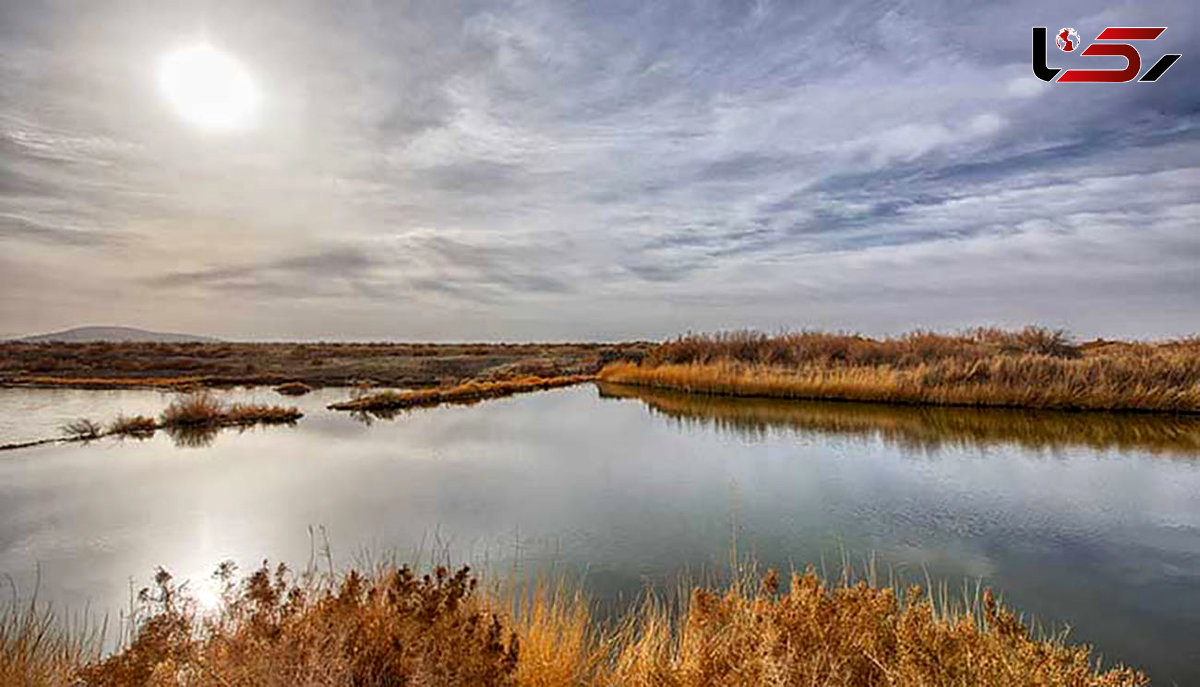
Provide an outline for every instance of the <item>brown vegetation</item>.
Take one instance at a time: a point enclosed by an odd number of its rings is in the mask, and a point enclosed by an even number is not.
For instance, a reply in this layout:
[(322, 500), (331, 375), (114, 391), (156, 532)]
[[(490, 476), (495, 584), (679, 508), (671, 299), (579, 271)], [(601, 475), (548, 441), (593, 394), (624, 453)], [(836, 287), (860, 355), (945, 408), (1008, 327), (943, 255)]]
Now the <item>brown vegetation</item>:
[(195, 427), (244, 426), (259, 424), (278, 424), (295, 422), (303, 417), (303, 413), (294, 407), (284, 407), (261, 404), (226, 404), (207, 393), (189, 394), (170, 403), (162, 413), (160, 426), (166, 428)]
[(79, 419), (69, 422), (61, 426), (60, 430), (62, 434), (66, 439), (74, 441), (88, 441), (99, 438), (103, 433), (103, 429), (98, 423), (86, 418), (79, 418)]
[(876, 340), (860, 336), (805, 332), (770, 336), (751, 332), (685, 337), (657, 346), (641, 364), (620, 362), (607, 366), (599, 376), (607, 381), (721, 395), (946, 405), (1065, 409), (1200, 412), (1200, 338), (1153, 344), (1101, 342), (1076, 345), (1062, 332), (1031, 327), (1014, 332), (983, 328), (955, 336), (918, 332), (897, 338)]
[(97, 422), (84, 417), (61, 426), (62, 439), (46, 439), (0, 445), (0, 451), (13, 450), (60, 442), (85, 442), (107, 436), (149, 438), (159, 429), (166, 429), (178, 445), (203, 446), (208, 444), (220, 429), (231, 427), (249, 427), (262, 424), (291, 424), (302, 418), (303, 414), (298, 408), (264, 404), (242, 403), (226, 404), (207, 392), (198, 392), (185, 395), (171, 402), (157, 420), (146, 416), (120, 416), (111, 422), (106, 430)]
[(130, 416), (120, 415), (109, 426), (108, 434), (118, 436), (129, 436), (140, 437), (153, 435), (159, 427), (158, 422), (153, 418), (140, 415)]
[(350, 386), (362, 381), (390, 387), (420, 387), (457, 383), (468, 379), (493, 380), (532, 375), (545, 376), (594, 374), (606, 363), (621, 359), (639, 359), (650, 344), (449, 344), (381, 343), (37, 343), (11, 341), (0, 343), (0, 384), (86, 388), (124, 388), (148, 386), (170, 388), (199, 386), (270, 385), (299, 382), (311, 387)]
[(472, 404), (482, 400), (547, 389), (572, 385), (594, 380), (594, 376), (582, 375), (548, 377), (529, 377), (493, 382), (470, 382), (448, 387), (398, 392), (386, 391), (330, 405), (329, 409), (356, 411), (391, 411), (419, 407), (431, 407), (443, 404)]
[(794, 576), (787, 590), (770, 571), (757, 585), (747, 581), (722, 591), (697, 588), (679, 608), (648, 601), (615, 626), (593, 622), (585, 599), (558, 586), (505, 594), (483, 592), (466, 568), (419, 576), (406, 567), (385, 567), (368, 576), (353, 571), (337, 579), (290, 575), (282, 566), (273, 571), (265, 565), (237, 584), (230, 564), (219, 568), (223, 603), (216, 613), (204, 615), (165, 571), (139, 596), (142, 613), (125, 646), (105, 659), (82, 643), (57, 638), (45, 622), (12, 620), (0, 625), (0, 676), (9, 684), (292, 686), (331, 685), (629, 685), (681, 687), (717, 685), (846, 686), (905, 685), (1003, 687), (1022, 685), (1089, 687), (1142, 686), (1146, 676), (1127, 668), (1099, 669), (1086, 647), (1065, 645), (1061, 637), (1037, 639), (987, 589), (972, 609), (934, 603), (916, 587), (903, 592), (845, 581), (828, 586), (812, 572)]

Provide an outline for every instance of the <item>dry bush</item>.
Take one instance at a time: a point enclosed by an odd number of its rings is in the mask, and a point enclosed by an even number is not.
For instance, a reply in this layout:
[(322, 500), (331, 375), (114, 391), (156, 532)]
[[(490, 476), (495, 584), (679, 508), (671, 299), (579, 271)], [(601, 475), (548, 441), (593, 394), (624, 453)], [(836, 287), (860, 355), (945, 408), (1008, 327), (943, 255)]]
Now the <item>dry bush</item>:
[(303, 417), (303, 413), (294, 407), (284, 407), (261, 404), (247, 404), (237, 403), (230, 405), (225, 404), (208, 393), (197, 393), (188, 395), (169, 404), (160, 417), (162, 426), (170, 428), (198, 427), (202, 428), (234, 425), (275, 424), (295, 422)]
[(233, 566), (223, 566), (218, 573), (225, 586), (224, 604), (218, 614), (204, 618), (167, 572), (159, 570), (153, 589), (142, 590), (140, 601), (149, 614), (141, 620), (130, 646), (104, 661), (83, 667), (79, 673), (87, 685), (120, 687), (127, 685), (343, 685), (361, 687), (392, 685), (514, 685), (519, 641), (482, 599), (466, 567), (452, 573), (440, 566), (433, 574), (418, 577), (408, 567), (383, 569), (372, 577), (353, 571), (336, 581), (316, 582), (310, 577), (295, 578), (282, 566), (272, 571), (265, 565), (237, 585), (232, 581)]
[(130, 416), (120, 415), (109, 425), (109, 434), (123, 436), (145, 437), (153, 434), (158, 428), (158, 424), (153, 418), (140, 415)]
[(61, 433), (67, 438), (73, 440), (81, 440), (86, 441), (99, 438), (103, 433), (103, 429), (100, 424), (86, 418), (81, 418), (65, 424), (60, 427)]
[(162, 413), (161, 418), (163, 425), (170, 426), (205, 425), (218, 423), (225, 412), (224, 404), (211, 394), (205, 393), (198, 393), (187, 395), (171, 402)]
[(236, 403), (229, 406), (225, 411), (222, 420), (223, 424), (245, 425), (258, 424), (283, 424), (295, 422), (304, 415), (296, 408), (276, 406), (264, 404), (248, 404)]
[(4, 684), (219, 686), (529, 685), (621, 685), (669, 687), (762, 685), (852, 687), (903, 685), (994, 687), (1041, 685), (1048, 687), (1143, 687), (1146, 676), (1122, 666), (1102, 671), (1087, 647), (1066, 645), (1060, 637), (1037, 639), (987, 591), (970, 607), (935, 604), (916, 587), (903, 592), (846, 581), (828, 586), (811, 571), (793, 577), (786, 591), (773, 571), (757, 582), (748, 579), (721, 590), (695, 588), (686, 604), (669, 607), (650, 598), (617, 624), (597, 624), (584, 597), (559, 583), (484, 593), (465, 567), (453, 573), (443, 567), (421, 577), (407, 567), (382, 567), (367, 576), (354, 571), (337, 578), (294, 574), (264, 565), (240, 582), (228, 563), (215, 575), (223, 590), (219, 609), (206, 615), (166, 571), (158, 571), (153, 588), (143, 590), (127, 643), (102, 661), (59, 637), (44, 621), (0, 624), (0, 676), (46, 676), (36, 680), (6, 680)]

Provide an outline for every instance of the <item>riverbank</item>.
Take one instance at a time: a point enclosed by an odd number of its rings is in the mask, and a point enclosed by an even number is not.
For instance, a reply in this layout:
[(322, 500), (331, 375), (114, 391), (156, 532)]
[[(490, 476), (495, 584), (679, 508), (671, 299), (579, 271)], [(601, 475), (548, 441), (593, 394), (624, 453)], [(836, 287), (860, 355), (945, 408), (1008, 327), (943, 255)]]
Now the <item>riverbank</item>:
[(750, 333), (688, 336), (657, 346), (640, 363), (618, 362), (606, 366), (599, 375), (604, 381), (702, 394), (774, 398), (1066, 410), (1089, 410), (1200, 413), (1200, 338), (1158, 343), (1102, 342), (1075, 344), (1061, 333), (1031, 327), (1021, 331), (977, 330), (960, 335), (942, 335), (920, 332), (892, 339), (805, 332), (772, 336)]
[(469, 380), (488, 382), (531, 376), (593, 375), (607, 363), (623, 359), (639, 359), (652, 345), (647, 343), (513, 344), (490, 343), (436, 344), (380, 343), (72, 343), (33, 343), (0, 341), (0, 385), (11, 386), (99, 389), (152, 388), (179, 390), (241, 386), (273, 386), (298, 382), (312, 388), (339, 386), (369, 386), (415, 388), (457, 384)]
[(901, 590), (845, 581), (826, 583), (812, 572), (794, 575), (786, 586), (774, 572), (722, 588), (694, 588), (681, 605), (646, 601), (615, 625), (596, 622), (585, 597), (561, 584), (500, 588), (480, 585), (467, 568), (421, 575), (404, 566), (335, 576), (298, 575), (265, 566), (239, 581), (232, 566), (222, 565), (215, 576), (223, 588), (217, 607), (201, 612), (199, 604), (163, 570), (139, 597), (137, 621), (120, 651), (102, 657), (94, 637), (67, 634), (47, 615), (9, 613), (0, 619), (0, 680), (3, 684), (124, 686), (129, 685), (630, 685), (805, 685), (852, 686), (913, 684), (994, 687), (1022, 684), (1119, 687), (1148, 685), (1145, 675), (1124, 667), (1100, 670), (1087, 647), (1067, 645), (1060, 637), (1038, 639), (986, 589), (966, 608), (932, 600), (918, 588)]

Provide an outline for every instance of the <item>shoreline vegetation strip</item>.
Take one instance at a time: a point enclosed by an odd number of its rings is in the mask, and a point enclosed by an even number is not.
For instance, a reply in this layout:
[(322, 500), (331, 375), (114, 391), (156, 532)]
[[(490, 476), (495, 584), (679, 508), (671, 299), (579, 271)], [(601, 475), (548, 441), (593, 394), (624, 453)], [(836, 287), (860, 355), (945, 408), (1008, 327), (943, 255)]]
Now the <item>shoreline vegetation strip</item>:
[(452, 686), (661, 685), (673, 687), (778, 685), (848, 687), (879, 685), (1146, 687), (1149, 679), (1140, 671), (1119, 665), (1104, 668), (1088, 646), (1067, 643), (1066, 634), (1033, 632), (988, 589), (957, 599), (913, 587), (874, 586), (844, 573), (839, 581), (825, 582), (811, 568), (784, 581), (773, 570), (720, 586), (686, 588), (676, 602), (648, 595), (616, 622), (599, 621), (587, 596), (560, 579), (482, 586), (466, 566), (454, 571), (442, 565), (424, 574), (407, 566), (385, 565), (363, 571), (294, 574), (285, 567), (264, 565), (240, 580), (232, 563), (225, 563), (213, 577), (221, 591), (216, 609), (206, 610), (161, 567), (150, 586), (137, 595), (132, 623), (123, 623), (121, 646), (107, 654), (86, 631), (69, 632), (48, 610), (14, 609), (0, 616), (0, 684), (124, 686), (377, 685), (411, 684)]
[(0, 445), (0, 451), (13, 450), (57, 443), (89, 442), (107, 437), (149, 437), (159, 430), (199, 430), (266, 425), (293, 424), (305, 416), (298, 408), (252, 403), (237, 403), (227, 404), (207, 393), (189, 395), (172, 401), (157, 418), (141, 415), (119, 416), (106, 427), (94, 421), (83, 418), (64, 424), (60, 429), (62, 436)]
[(709, 335), (691, 335), (661, 344), (640, 362), (619, 361), (609, 364), (598, 374), (602, 381), (661, 388), (699, 394), (815, 400), (838, 400), (902, 404), (1043, 409), (1200, 413), (1200, 338), (1154, 343), (1104, 342), (1072, 343), (1063, 332), (1030, 327), (1017, 332), (982, 328), (958, 336), (918, 332), (892, 339), (806, 332), (773, 335), (743, 332)]

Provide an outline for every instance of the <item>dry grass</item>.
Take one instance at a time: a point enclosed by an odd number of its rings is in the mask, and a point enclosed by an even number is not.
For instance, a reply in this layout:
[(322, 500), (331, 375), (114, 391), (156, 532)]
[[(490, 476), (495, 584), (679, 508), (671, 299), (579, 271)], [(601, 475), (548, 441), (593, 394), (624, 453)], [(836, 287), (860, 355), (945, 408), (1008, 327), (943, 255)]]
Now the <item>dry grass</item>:
[(1026, 685), (1085, 687), (1141, 686), (1146, 676), (1124, 667), (1101, 670), (1084, 647), (1067, 645), (1059, 638), (1037, 639), (987, 591), (973, 609), (952, 611), (913, 588), (904, 593), (860, 583), (825, 584), (812, 572), (794, 576), (787, 591), (773, 572), (757, 584), (741, 583), (724, 590), (694, 589), (688, 602), (671, 609), (650, 599), (615, 626), (593, 621), (586, 599), (559, 586), (540, 585), (516, 594), (484, 593), (466, 568), (419, 576), (407, 568), (384, 567), (367, 576), (353, 571), (338, 578), (295, 577), (282, 568), (264, 567), (237, 583), (228, 564), (217, 573), (225, 588), (220, 611), (205, 617), (165, 571), (139, 596), (142, 610), (124, 648), (103, 660), (95, 660), (76, 643), (57, 639), (45, 624), (16, 621), (0, 625), (0, 674), (7, 684), (46, 685), (332, 686), (417, 685), (621, 685), (667, 687), (759, 685), (853, 687), (900, 685), (1004, 687)]
[(129, 436), (140, 437), (152, 435), (159, 427), (158, 422), (153, 418), (141, 415), (128, 416), (122, 415), (116, 418), (109, 426), (108, 434), (116, 436)]
[(142, 439), (151, 437), (159, 429), (165, 429), (178, 445), (197, 447), (208, 445), (220, 429), (231, 427), (244, 428), (262, 424), (293, 424), (304, 416), (298, 408), (261, 404), (240, 403), (226, 404), (207, 392), (189, 393), (171, 402), (157, 420), (146, 416), (119, 416), (109, 424), (107, 430), (97, 422), (84, 417), (61, 426), (62, 439), (46, 439), (0, 445), (0, 451), (13, 450), (63, 441), (70, 442), (86, 442), (106, 436), (127, 437)]
[(771, 336), (749, 333), (686, 337), (660, 345), (640, 365), (621, 361), (607, 366), (600, 375), (604, 381), (675, 389), (692, 393), (801, 399), (826, 399), (919, 404), (1064, 409), (1200, 412), (1200, 340), (1192, 339), (1155, 344), (1098, 342), (1075, 346), (1063, 333), (1030, 327), (1017, 332), (983, 329), (953, 336), (920, 332), (893, 339), (874, 340), (859, 336), (806, 333)]
[(304, 415), (297, 408), (274, 406), (263, 404), (226, 404), (207, 393), (189, 394), (172, 402), (162, 413), (160, 426), (168, 428), (190, 427), (195, 428), (229, 426), (247, 426), (257, 424), (276, 424), (296, 422)]
[(399, 392), (387, 391), (329, 405), (329, 409), (356, 411), (391, 411), (419, 407), (431, 407), (443, 404), (472, 404), (482, 400), (547, 389), (572, 385), (595, 380), (591, 375), (571, 375), (555, 377), (526, 377), (502, 381), (482, 382), (473, 381), (447, 387)]
[(81, 418), (67, 423), (60, 427), (60, 432), (67, 440), (74, 441), (88, 441), (100, 438), (103, 434), (103, 429), (98, 423), (86, 418)]
[(0, 685), (58, 686), (75, 684), (82, 666), (97, 659), (98, 653), (95, 649), (102, 632), (85, 635), (69, 633), (59, 623), (59, 619), (49, 612), (39, 609), (35, 601), (25, 608), (18, 609), (13, 604), (0, 613)]
[(640, 358), (651, 345), (647, 343), (611, 344), (585, 343), (539, 344), (473, 343), (450, 344), (394, 343), (248, 343), (222, 342), (200, 343), (36, 343), (0, 340), (0, 384), (94, 388), (160, 387), (173, 389), (182, 386), (226, 387), (237, 385), (277, 385), (299, 381), (312, 387), (349, 386), (366, 379), (384, 387), (409, 388), (447, 384), (469, 379), (496, 379), (528, 375), (553, 376), (595, 373), (613, 359)]

